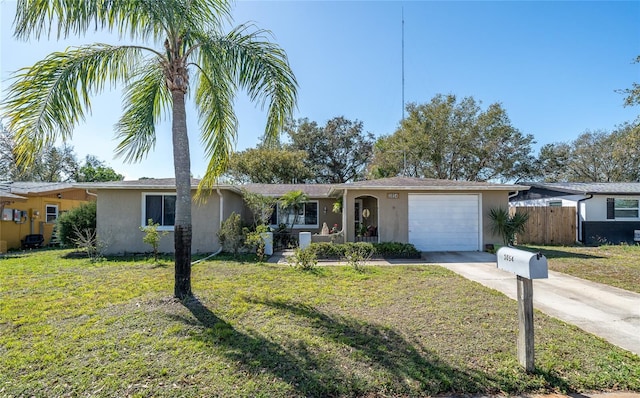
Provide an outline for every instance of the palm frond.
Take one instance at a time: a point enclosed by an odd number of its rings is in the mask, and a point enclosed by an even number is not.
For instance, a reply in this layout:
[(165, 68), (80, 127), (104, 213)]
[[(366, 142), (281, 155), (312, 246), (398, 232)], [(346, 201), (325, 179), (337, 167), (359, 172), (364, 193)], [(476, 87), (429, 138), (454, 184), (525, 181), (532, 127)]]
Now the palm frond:
[(501, 207), (490, 209), (489, 216), (491, 223), (491, 230), (492, 234), (501, 236), (505, 245), (509, 245), (513, 243), (515, 235), (524, 233), (526, 228), (526, 224), (529, 218), (529, 214), (526, 212), (516, 212), (512, 215), (509, 210)]
[(83, 34), (91, 28), (114, 30), (122, 34), (128, 34), (133, 38), (147, 39), (152, 37), (157, 40), (171, 31), (182, 33), (192, 28), (205, 26), (219, 28), (224, 20), (230, 20), (231, 3), (227, 0), (169, 0), (165, 1), (149, 0), (18, 0), (16, 16), (14, 21), (16, 37), (26, 39), (33, 36), (38, 40), (43, 34), (50, 36), (55, 25), (57, 38)]
[(114, 46), (103, 44), (94, 44), (86, 46), (71, 48), (64, 52), (53, 53), (30, 68), (26, 68), (19, 70), (9, 88), (7, 98), (2, 104), (9, 127), (15, 134), (19, 161), (29, 162), (30, 155), (46, 144), (51, 144), (59, 137), (66, 141), (71, 137), (74, 126), (85, 117), (85, 111), (91, 111), (90, 96), (95, 93), (101, 91), (106, 83), (114, 85), (118, 81), (127, 78), (127, 74), (139, 62), (141, 49), (136, 47)]
[(201, 141), (205, 149), (205, 153), (209, 160), (206, 172), (199, 185), (198, 196), (205, 190), (213, 187), (217, 182), (217, 178), (226, 171), (227, 165), (236, 143), (237, 133), (237, 119), (233, 109), (233, 102), (235, 89), (232, 82), (215, 59), (204, 60), (203, 65), (206, 70), (219, 70), (215, 80), (210, 79), (208, 73), (200, 73), (197, 86), (195, 99), (199, 113), (201, 128)]
[(240, 25), (224, 36), (202, 40), (203, 44), (200, 51), (202, 57), (217, 57), (224, 66), (223, 70), (228, 71), (230, 78), (241, 88), (246, 89), (251, 100), (256, 102), (262, 107), (268, 104), (267, 121), (265, 131), (265, 138), (272, 141), (276, 140), (287, 119), (291, 116), (297, 100), (297, 82), (288, 62), (286, 54), (278, 45), (268, 41), (269, 32), (264, 30), (251, 30), (253, 25)]
[(126, 162), (134, 162), (142, 160), (155, 146), (156, 141), (155, 124), (160, 121), (161, 115), (168, 111), (171, 103), (171, 96), (166, 86), (164, 73), (158, 61), (143, 64), (136, 74), (132, 83), (127, 86), (124, 95), (125, 100), (124, 113), (116, 126), (116, 136), (120, 141), (115, 151), (117, 157), (123, 157)]
[(233, 110), (234, 93), (238, 87), (246, 88), (251, 100), (259, 102), (263, 106), (269, 101), (268, 119), (265, 136), (270, 141), (277, 140), (280, 130), (293, 111), (297, 96), (297, 84), (283, 51), (276, 45), (264, 40), (264, 31), (249, 32), (249, 27), (242, 25), (223, 37), (212, 33), (205, 35), (195, 33), (191, 36), (197, 46), (191, 49), (197, 54), (198, 66), (196, 100), (199, 109), (202, 134), (201, 138), (207, 155), (210, 159), (205, 176), (201, 180), (199, 192), (216, 184), (217, 178), (225, 171), (236, 141), (237, 120)]
[(72, 34), (81, 34), (87, 31), (91, 25), (95, 23), (101, 1), (46, 0), (18, 0), (14, 22), (15, 30), (15, 36), (19, 38), (26, 39), (33, 35), (37, 40), (44, 34), (50, 36), (55, 25), (57, 24), (57, 38), (66, 37)]

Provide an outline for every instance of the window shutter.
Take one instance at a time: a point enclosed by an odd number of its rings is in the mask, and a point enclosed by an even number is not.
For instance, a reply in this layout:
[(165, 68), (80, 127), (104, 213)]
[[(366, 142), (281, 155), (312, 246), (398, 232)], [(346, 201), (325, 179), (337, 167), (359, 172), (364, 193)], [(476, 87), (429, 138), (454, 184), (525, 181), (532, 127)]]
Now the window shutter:
[(607, 219), (615, 219), (615, 199), (613, 198), (607, 198)]

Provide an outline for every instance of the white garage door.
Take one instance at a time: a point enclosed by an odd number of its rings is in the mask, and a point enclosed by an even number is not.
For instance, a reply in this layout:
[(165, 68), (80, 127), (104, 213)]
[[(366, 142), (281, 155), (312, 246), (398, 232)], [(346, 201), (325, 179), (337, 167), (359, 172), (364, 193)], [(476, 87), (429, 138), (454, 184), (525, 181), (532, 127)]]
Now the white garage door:
[(451, 194), (409, 194), (408, 199), (409, 233), (409, 242), (415, 245), (418, 250), (425, 251), (475, 251), (480, 250), (480, 236), (479, 195)]

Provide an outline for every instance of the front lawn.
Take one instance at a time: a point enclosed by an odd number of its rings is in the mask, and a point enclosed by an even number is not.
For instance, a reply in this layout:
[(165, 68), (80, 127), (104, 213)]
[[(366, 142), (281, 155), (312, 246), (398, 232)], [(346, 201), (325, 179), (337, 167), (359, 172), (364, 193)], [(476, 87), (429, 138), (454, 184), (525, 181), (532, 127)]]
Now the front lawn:
[(521, 248), (531, 251), (541, 251), (548, 259), (549, 269), (592, 281), (609, 285), (638, 293), (640, 293), (640, 245), (611, 245), (595, 247), (538, 246), (528, 245)]
[(69, 251), (42, 251), (0, 260), (0, 396), (127, 396), (186, 397), (219, 396), (283, 397), (426, 396), (451, 393), (481, 393), (562, 392), (598, 390), (640, 390), (640, 358), (580, 330), (536, 312), (536, 373), (526, 374), (516, 361), (517, 302), (437, 266), (366, 267), (363, 273), (348, 267), (323, 267), (304, 272), (286, 266), (221, 260), (207, 261), (193, 266), (193, 283), (198, 299), (184, 303), (171, 299), (173, 272), (171, 264), (155, 265), (141, 260), (115, 259), (91, 264), (87, 259), (66, 258)]

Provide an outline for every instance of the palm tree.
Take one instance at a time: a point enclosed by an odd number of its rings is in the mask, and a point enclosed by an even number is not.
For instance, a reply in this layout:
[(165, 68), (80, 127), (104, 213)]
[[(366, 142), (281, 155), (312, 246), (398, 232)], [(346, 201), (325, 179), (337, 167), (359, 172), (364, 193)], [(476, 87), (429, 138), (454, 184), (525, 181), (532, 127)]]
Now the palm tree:
[(15, 132), (19, 162), (28, 164), (39, 149), (59, 138), (70, 139), (75, 126), (90, 108), (90, 97), (108, 84), (125, 83), (124, 112), (115, 128), (119, 142), (115, 153), (130, 162), (141, 161), (156, 144), (155, 124), (167, 112), (171, 112), (174, 168), (176, 184), (175, 251), (175, 296), (181, 299), (192, 295), (191, 288), (191, 193), (189, 139), (187, 132), (185, 98), (191, 92), (199, 115), (202, 143), (209, 161), (206, 172), (197, 189), (200, 195), (213, 187), (226, 166), (236, 140), (237, 122), (233, 107), (234, 94), (238, 88), (245, 89), (252, 100), (268, 106), (265, 136), (268, 142), (276, 140), (286, 118), (291, 116), (297, 98), (297, 84), (282, 48), (268, 41), (268, 32), (243, 24), (224, 34), (222, 24), (230, 19), (230, 3), (226, 0), (52, 0), (48, 1), (18, 0), (15, 24), (15, 37), (26, 39), (56, 32), (58, 36), (81, 35), (93, 27), (131, 36), (132, 41), (151, 42), (159, 46), (91, 44), (53, 53), (31, 67), (20, 70), (11, 85), (4, 106), (9, 129)]
[(308, 200), (308, 196), (301, 190), (294, 190), (285, 193), (280, 197), (279, 201), (279, 205), (281, 209), (292, 212), (294, 216), (290, 218), (291, 222), (290, 229), (292, 235), (294, 226), (298, 223), (300, 213), (304, 207), (304, 205)]

